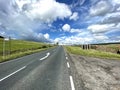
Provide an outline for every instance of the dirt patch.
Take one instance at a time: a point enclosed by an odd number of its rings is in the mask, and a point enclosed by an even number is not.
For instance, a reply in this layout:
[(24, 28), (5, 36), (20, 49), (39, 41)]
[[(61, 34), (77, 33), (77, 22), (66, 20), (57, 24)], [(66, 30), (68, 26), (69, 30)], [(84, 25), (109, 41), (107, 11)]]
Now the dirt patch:
[(80, 77), (79, 78), (82, 82), (84, 86), (83, 85), (84, 89), (85, 90), (120, 90), (120, 61), (114, 60), (105, 60), (96, 58), (86, 57), (83, 56), (70, 54), (71, 59), (74, 64), (77, 71)]

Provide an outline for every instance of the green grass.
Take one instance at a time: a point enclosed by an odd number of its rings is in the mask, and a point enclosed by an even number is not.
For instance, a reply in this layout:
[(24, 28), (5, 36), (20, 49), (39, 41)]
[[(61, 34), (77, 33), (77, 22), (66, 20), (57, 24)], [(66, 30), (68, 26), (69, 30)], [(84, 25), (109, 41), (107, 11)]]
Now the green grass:
[(91, 49), (89, 50), (84, 50), (79, 47), (71, 46), (67, 46), (65, 47), (69, 53), (80, 55), (87, 56), (100, 58), (109, 59), (116, 59), (120, 60), (120, 55), (108, 52), (99, 51)]
[[(46, 44), (44, 43), (34, 42), (19, 40), (11, 40), (11, 42), (7, 41), (5, 43), (5, 50), (6, 54), (5, 52), (6, 55), (4, 59), (3, 56), (3, 39), (0, 39), (0, 62), (1, 62), (12, 59), (26, 55), (37, 52), (43, 50), (47, 49), (48, 48), (53, 47), (53, 45)], [(11, 51), (10, 51), (10, 47), (11, 47)], [(10, 52), (10, 53), (9, 55), (9, 50)]]
[[(46, 44), (36, 42), (32, 42), (20, 40), (11, 40), (11, 52), (16, 51), (22, 51), (26, 50), (24, 51), (31, 49), (39, 49), (43, 47), (45, 44), (48, 48), (48, 45)], [(1, 39), (0, 44), (0, 52), (2, 52), (3, 48), (3, 42)], [(9, 42), (7, 41), (6, 40), (5, 45), (6, 50), (9, 50)]]
[(0, 57), (0, 62), (4, 62), (9, 60), (21, 57), (27, 55), (31, 54), (42, 51), (48, 49), (46, 48), (43, 49), (31, 50), (26, 51), (22, 52), (15, 53), (10, 55), (5, 56), (4, 58), (2, 57)]

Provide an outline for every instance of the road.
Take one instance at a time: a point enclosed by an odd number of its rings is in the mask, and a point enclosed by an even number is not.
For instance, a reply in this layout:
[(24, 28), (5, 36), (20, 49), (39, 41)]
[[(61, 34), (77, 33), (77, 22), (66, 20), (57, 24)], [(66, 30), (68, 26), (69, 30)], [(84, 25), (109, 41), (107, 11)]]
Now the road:
[(0, 63), (0, 90), (75, 90), (74, 83), (74, 81), (71, 75), (69, 70), (70, 66), (68, 60), (67, 62), (68, 57), (66, 55), (64, 50), (62, 46), (59, 46), (48, 50), (33, 54), (29, 55), (16, 59), (2, 63)]

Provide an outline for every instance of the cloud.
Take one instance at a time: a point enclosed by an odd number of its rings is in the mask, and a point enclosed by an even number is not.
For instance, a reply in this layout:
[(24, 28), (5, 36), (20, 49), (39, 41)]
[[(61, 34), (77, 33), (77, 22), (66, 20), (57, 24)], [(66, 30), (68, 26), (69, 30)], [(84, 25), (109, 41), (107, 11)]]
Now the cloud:
[[(71, 16), (72, 13), (68, 5), (61, 3), (59, 3), (54, 0), (4, 0), (0, 0), (0, 28), (2, 28), (2, 30), (1, 34), (4, 30), (5, 34), (4, 35), (13, 37), (14, 38), (29, 40), (41, 41), (45, 42), (50, 40), (49, 35), (48, 33), (44, 34), (40, 33), (42, 30), (50, 28), (47, 24), (49, 24), (49, 26), (52, 22), (57, 20), (58, 19), (64, 20), (62, 19), (66, 18), (70, 18), (68, 17)], [(38, 33), (39, 31), (39, 35)]]
[(81, 33), (81, 29), (75, 29), (73, 28), (69, 31), (72, 33)]
[(120, 21), (120, 13), (118, 12), (113, 12), (115, 13), (111, 13), (105, 16), (101, 22), (103, 24), (113, 24), (111, 23), (118, 24)]
[(72, 27), (68, 24), (64, 24), (62, 28), (63, 31), (71, 33), (81, 33), (81, 29), (77, 29), (71, 28)]
[(59, 44), (63, 44), (68, 45), (79, 44), (77, 45), (82, 44), (87, 44), (96, 43), (94, 44), (99, 43), (106, 43), (111, 41), (111, 37), (110, 39), (107, 35), (105, 35), (102, 33), (95, 33), (93, 34), (89, 31), (83, 31), (83, 30), (79, 33), (77, 33), (73, 35), (69, 36), (65, 36), (65, 35), (58, 38), (54, 39), (54, 42), (59, 42)]
[(95, 36), (94, 34), (94, 39), (98, 41), (103, 41), (101, 42), (108, 40), (109, 38), (107, 36), (103, 35), (99, 34), (101, 35), (97, 34)]
[(70, 18), (70, 20), (74, 20), (75, 21), (79, 19), (78, 13), (76, 12), (74, 12)]
[[(22, 34), (22, 39), (30, 41), (43, 42), (51, 42), (51, 39), (50, 41), (46, 33), (44, 36), (42, 33), (31, 33), (33, 32), (26, 34)], [(47, 36), (47, 37), (46, 38), (46, 36)]]
[(92, 6), (90, 9), (90, 11), (89, 11), (91, 16), (102, 16), (106, 14), (111, 11), (112, 5), (106, 0), (100, 0), (97, 4)]
[(111, 0), (113, 4), (116, 4), (114, 5), (119, 4), (120, 4), (120, 0)]
[(62, 29), (64, 30), (62, 31), (69, 32), (71, 28), (69, 24), (65, 24), (66, 25), (63, 25)]
[(95, 24), (88, 26), (88, 28), (87, 29), (91, 31), (93, 33), (103, 33), (108, 31), (114, 28), (114, 24)]
[(65, 35), (58, 38), (54, 39), (54, 42), (59, 42), (61, 44), (65, 44), (69, 45), (76, 44), (85, 44), (94, 42), (94, 38), (93, 37), (90, 33), (91, 32), (85, 31), (86, 32), (82, 31), (80, 33), (76, 33), (72, 35), (68, 36), (65, 36)]
[(87, 37), (82, 37), (75, 35), (76, 36), (72, 36), (66, 37), (67, 36), (60, 37), (55, 39), (54, 42), (60, 42), (58, 43), (68, 45), (79, 44), (84, 44), (91, 43), (93, 40), (93, 38)]
[(39, 19), (41, 21), (48, 23), (50, 23), (57, 20), (58, 19), (63, 19), (68, 17), (71, 16), (72, 13), (69, 7), (65, 4), (56, 2), (55, 0), (41, 0), (35, 3), (29, 4), (29, 7), (26, 8), (26, 10), (24, 10), (25, 14), (31, 19), (34, 20), (35, 19)]
[(50, 37), (48, 33), (44, 34), (44, 36), (46, 39), (50, 39), (48, 38)]

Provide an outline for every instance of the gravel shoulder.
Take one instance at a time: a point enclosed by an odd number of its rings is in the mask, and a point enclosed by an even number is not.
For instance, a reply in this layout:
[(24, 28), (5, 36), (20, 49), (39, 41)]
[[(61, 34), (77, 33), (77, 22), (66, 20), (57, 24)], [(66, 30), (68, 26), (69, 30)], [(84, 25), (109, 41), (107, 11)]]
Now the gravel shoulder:
[(71, 67), (71, 72), (73, 75), (73, 77), (75, 81), (76, 90), (120, 90), (120, 60), (110, 60), (95, 58), (88, 57), (77, 55), (69, 54), (70, 59), (69, 61), (72, 68)]

